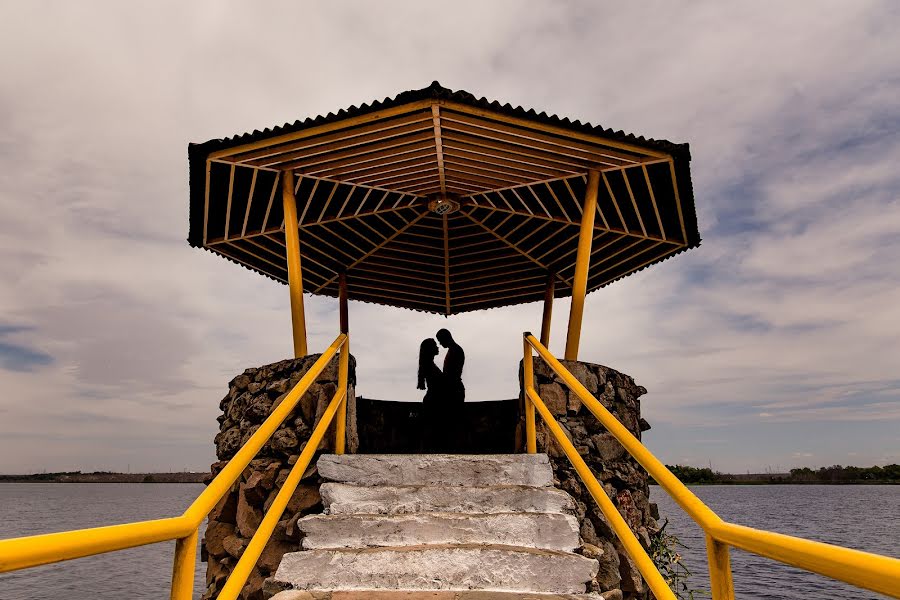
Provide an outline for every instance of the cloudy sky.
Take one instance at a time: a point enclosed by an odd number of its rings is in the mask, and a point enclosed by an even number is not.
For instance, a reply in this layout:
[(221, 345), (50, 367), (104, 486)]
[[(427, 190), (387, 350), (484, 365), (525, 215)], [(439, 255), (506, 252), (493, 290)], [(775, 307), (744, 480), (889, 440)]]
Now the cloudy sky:
[[(0, 473), (52, 470), (204, 470), (212, 460), (218, 405), (229, 379), (245, 368), (285, 358), (291, 351), (287, 288), (187, 244), (188, 144), (321, 114), (440, 81), (446, 87), (635, 133), (689, 144), (703, 246), (589, 296), (580, 358), (625, 371), (648, 389), (643, 412), (653, 427), (644, 440), (664, 460), (736, 472), (838, 464), (872, 465), (900, 461), (900, 41), (900, 5), (886, 2), (721, 3), (476, 2), (192, 3), (5, 2), (0, 10)], [(351, 327), (362, 396), (414, 401), (417, 342), (443, 325), (451, 328), (469, 355), (466, 376), (470, 399), (513, 398), (521, 331), (539, 328), (539, 304), (445, 318), (351, 303)], [(335, 301), (306, 296), (312, 350), (324, 348), (337, 332)], [(557, 302), (551, 349), (561, 354), (568, 302)]]

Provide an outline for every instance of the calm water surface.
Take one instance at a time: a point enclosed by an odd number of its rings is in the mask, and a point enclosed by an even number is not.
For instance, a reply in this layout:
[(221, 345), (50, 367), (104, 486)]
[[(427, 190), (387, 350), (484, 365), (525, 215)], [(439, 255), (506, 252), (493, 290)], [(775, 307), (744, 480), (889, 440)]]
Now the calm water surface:
[[(176, 516), (182, 513), (205, 487), (201, 484), (126, 484), (104, 483), (77, 484), (37, 483), (2, 483), (0, 487), (0, 539), (21, 536)], [(175, 542), (167, 542), (0, 575), (0, 600), (84, 600), (161, 599), (168, 598)], [(203, 591), (205, 580), (205, 564), (199, 562), (198, 550), (194, 598), (199, 598)]]
[[(900, 556), (900, 486), (763, 485), (759, 486), (691, 486), (692, 491), (723, 519), (734, 523), (895, 557)], [(736, 599), (800, 600), (826, 598), (864, 600), (882, 600), (887, 596), (857, 589), (822, 576), (805, 572), (732, 548), (731, 559)], [(651, 500), (659, 504), (660, 516), (669, 520), (668, 531), (677, 535), (688, 548), (682, 550), (686, 564), (694, 574), (690, 584), (692, 588), (708, 590), (709, 584), (703, 533), (658, 486), (651, 486)]]
[[(900, 554), (900, 486), (782, 486), (698, 486), (691, 489), (724, 519), (742, 524), (893, 556)], [(179, 515), (204, 488), (198, 484), (35, 484), (0, 484), (0, 538), (27, 535)], [(0, 600), (82, 600), (167, 599), (175, 542), (168, 542), (124, 551), (0, 575)], [(869, 600), (885, 598), (876, 594), (861, 591), (823, 577), (806, 573), (733, 549), (732, 561), (737, 599), (805, 600), (812, 598), (846, 598)], [(682, 550), (687, 564), (695, 574), (691, 584), (695, 589), (709, 589), (703, 534), (658, 487), (651, 487), (652, 500), (659, 504), (661, 516), (669, 518), (669, 529), (689, 547)], [(205, 566), (198, 558), (194, 598), (202, 595)]]

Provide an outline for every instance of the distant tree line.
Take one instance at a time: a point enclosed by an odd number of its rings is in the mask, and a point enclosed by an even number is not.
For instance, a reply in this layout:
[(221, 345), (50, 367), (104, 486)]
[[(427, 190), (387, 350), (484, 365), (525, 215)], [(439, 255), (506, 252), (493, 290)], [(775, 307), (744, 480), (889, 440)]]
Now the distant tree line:
[(775, 474), (770, 473), (758, 474), (730, 474), (714, 471), (710, 468), (699, 468), (681, 465), (666, 465), (669, 470), (685, 484), (724, 484), (747, 483), (815, 483), (823, 484), (866, 483), (900, 484), (900, 464), (891, 464), (884, 466), (861, 467), (836, 465), (814, 469), (808, 467), (792, 469), (789, 473)]

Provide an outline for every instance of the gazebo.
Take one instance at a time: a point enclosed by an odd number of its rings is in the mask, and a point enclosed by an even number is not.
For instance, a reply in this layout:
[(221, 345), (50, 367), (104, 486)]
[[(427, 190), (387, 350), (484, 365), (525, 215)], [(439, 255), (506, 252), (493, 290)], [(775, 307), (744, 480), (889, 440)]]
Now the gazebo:
[(548, 343), (553, 298), (572, 296), (565, 359), (577, 360), (585, 294), (700, 244), (690, 178), (688, 145), (642, 137), (479, 98), (467, 92), (448, 90), (435, 82), (427, 88), (270, 129), (190, 145), (190, 243), (290, 286), (295, 356), (307, 354), (303, 292), (340, 298), (341, 331), (347, 332), (347, 303), (349, 299), (448, 315), (541, 300), (545, 301), (541, 340)]

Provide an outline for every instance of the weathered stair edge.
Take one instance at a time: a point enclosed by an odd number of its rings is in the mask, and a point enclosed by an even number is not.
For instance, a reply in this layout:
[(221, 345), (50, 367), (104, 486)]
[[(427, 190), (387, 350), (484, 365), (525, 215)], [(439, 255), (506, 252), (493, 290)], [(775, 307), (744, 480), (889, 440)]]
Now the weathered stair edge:
[(574, 514), (576, 507), (574, 500), (568, 493), (556, 488), (508, 485), (474, 486), (383, 486), (373, 487), (355, 484), (327, 482), (319, 488), (326, 514), (404, 514), (424, 512), (472, 513), (485, 513), (485, 507), (490, 507), (497, 512), (528, 512)]
[(547, 454), (483, 455), (380, 455), (346, 454), (340, 456), (328, 454), (320, 456), (317, 464), (319, 473), (325, 480), (363, 485), (420, 486), (437, 485), (458, 486), (517, 485), (540, 487), (550, 487), (553, 482), (553, 474)]
[(301, 543), (304, 550), (338, 548), (392, 547), (410, 545), (484, 544), (528, 547), (571, 552), (580, 546), (579, 523), (573, 515), (537, 513), (507, 513), (487, 512), (483, 514), (424, 513), (401, 515), (311, 515), (298, 520), (298, 527), (305, 535)]
[(270, 580), (270, 585), (305, 590), (361, 590), (365, 589), (421, 591), (438, 590), (490, 590), (525, 593), (544, 592), (560, 594), (585, 594), (588, 584), (600, 569), (597, 561), (576, 554), (505, 546), (456, 545), (386, 548), (313, 550), (290, 553), (284, 556), (276, 573)]
[[(567, 594), (511, 592), (487, 590), (423, 591), (388, 590), (356, 590), (330, 591), (284, 590), (272, 596), (270, 600), (602, 600), (606, 596), (594, 594)], [(620, 593), (616, 598), (622, 598)]]

